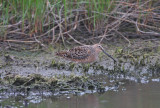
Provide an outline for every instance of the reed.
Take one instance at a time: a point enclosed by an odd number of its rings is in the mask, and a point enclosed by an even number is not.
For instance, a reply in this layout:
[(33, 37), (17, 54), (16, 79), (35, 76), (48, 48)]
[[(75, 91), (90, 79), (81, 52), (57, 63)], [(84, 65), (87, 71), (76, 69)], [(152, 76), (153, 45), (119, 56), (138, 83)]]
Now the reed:
[[(138, 30), (138, 32), (156, 34), (158, 34), (159, 28), (158, 18), (159, 8), (157, 4), (160, 2), (157, 0), (152, 1), (148, 0), (139, 0), (141, 1), (133, 0), (131, 2), (127, 0), (123, 0), (119, 1), (115, 0), (2, 0), (0, 3), (0, 15), (2, 16), (0, 19), (0, 26), (1, 30), (7, 30), (6, 33), (10, 31), (15, 32), (13, 33), (20, 32), (25, 33), (25, 35), (32, 36), (37, 33), (43, 36), (56, 35), (52, 37), (52, 41), (56, 42), (60, 39), (64, 40), (63, 35), (68, 31), (67, 33), (76, 29), (78, 25), (83, 24), (88, 32), (93, 34), (98, 33), (104, 37), (100, 37), (102, 42), (105, 36), (113, 32), (118, 31), (117, 33), (125, 30), (131, 31), (128, 26), (123, 28), (123, 22), (130, 23), (130, 27), (134, 32)], [(72, 36), (69, 37), (76, 42), (79, 42)], [(147, 32), (148, 29), (153, 31), (155, 32)], [(55, 30), (59, 30), (57, 31), (55, 35)], [(137, 26), (134, 29), (133, 26)]]
[[(46, 18), (50, 19), (50, 21), (55, 21), (56, 17), (61, 18), (61, 21), (64, 17), (66, 25), (67, 23), (67, 17), (73, 15), (76, 9), (78, 11), (76, 12), (86, 11), (87, 9), (87, 17), (94, 17), (91, 19), (89, 19), (90, 23), (93, 23), (94, 27), (98, 21), (99, 20), (104, 16), (98, 13), (110, 12), (110, 6), (111, 8), (110, 0), (84, 0), (86, 1), (80, 0), (68, 0), (70, 1), (64, 0), (41, 0), (7, 0), (5, 1), (1, 1), (2, 6), (1, 10), (3, 17), (2, 19), (1, 17), (1, 25), (5, 25), (9, 23), (9, 19), (13, 16), (15, 17), (14, 20), (16, 22), (20, 21), (20, 19), (23, 23), (22, 22), (23, 27), (24, 25), (25, 20), (34, 25), (35, 25), (35, 28), (37, 28), (37, 23), (44, 25), (45, 25)], [(46, 16), (46, 15), (51, 12), (58, 16)]]

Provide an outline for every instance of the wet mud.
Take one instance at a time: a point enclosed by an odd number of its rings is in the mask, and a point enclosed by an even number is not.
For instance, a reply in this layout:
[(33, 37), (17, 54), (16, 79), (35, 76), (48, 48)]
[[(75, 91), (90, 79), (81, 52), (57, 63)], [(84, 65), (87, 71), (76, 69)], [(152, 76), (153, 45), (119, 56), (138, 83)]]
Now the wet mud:
[(0, 61), (0, 94), (1, 100), (14, 96), (17, 97), (21, 96), (27, 98), (34, 94), (40, 96), (52, 96), (50, 95), (58, 96), (67, 94), (82, 95), (88, 93), (103, 93), (109, 90), (115, 91), (121, 89), (123, 84), (124, 85), (129, 82), (144, 83), (155, 81), (160, 82), (160, 48), (159, 43), (152, 42), (148, 41), (141, 43), (140, 40), (138, 44), (134, 42), (134, 44), (130, 46), (124, 45), (121, 43), (113, 46), (110, 44), (104, 47), (118, 62), (114, 62), (109, 58), (102, 53), (99, 55), (99, 59), (97, 62), (89, 64), (78, 64), (62, 59), (58, 57), (54, 56), (56, 49), (48, 53), (48, 51), (37, 51), (33, 52), (29, 51), (23, 51), (19, 52), (10, 50), (1, 51), (0, 56), (1, 54)]

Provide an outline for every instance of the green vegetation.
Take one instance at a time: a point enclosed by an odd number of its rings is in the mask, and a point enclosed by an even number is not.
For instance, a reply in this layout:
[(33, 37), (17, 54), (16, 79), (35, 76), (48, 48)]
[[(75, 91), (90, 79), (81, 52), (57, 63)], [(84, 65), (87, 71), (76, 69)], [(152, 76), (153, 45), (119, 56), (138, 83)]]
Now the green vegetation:
[[(74, 93), (77, 93), (88, 90), (93, 90), (104, 89), (104, 87), (101, 83), (87, 78), (88, 77), (80, 76), (63, 76), (47, 78), (38, 74), (32, 74), (26, 77), (18, 75), (16, 76), (7, 75), (2, 81), (3, 82), (0, 89), (0, 93), (8, 92), (10, 90), (7, 88), (12, 87), (16, 92), (20, 91), (25, 93), (34, 90), (44, 91), (46, 90), (52, 92), (53, 94), (57, 92), (62, 93), (60, 92), (66, 91)], [(6, 85), (8, 86), (5, 86)]]
[[(130, 1), (126, 0), (121, 1), (113, 0), (53, 0), (4, 0), (0, 2), (0, 15), (2, 16), (0, 19), (0, 40), (5, 42), (32, 43), (37, 43), (41, 46), (45, 45), (42, 43), (52, 43), (50, 44), (56, 43), (59, 41), (65, 45), (66, 41), (70, 41), (72, 40), (77, 43), (81, 45), (83, 41), (87, 41), (84, 44), (90, 40), (89, 35), (96, 36), (91, 40), (97, 40), (102, 41), (108, 36), (113, 36), (116, 34), (122, 37), (128, 41), (124, 36), (128, 36), (127, 32), (128, 33), (134, 33), (136, 36), (135, 30), (139, 34), (155, 35), (155, 36), (159, 35), (160, 27), (158, 14), (159, 12), (159, 0), (143, 0), (139, 1), (135, 0)], [(84, 32), (77, 34), (77, 33), (76, 30), (80, 30)], [(71, 33), (76, 33), (75, 35)]]
[[(61, 94), (69, 94), (82, 95), (79, 93), (88, 93), (89, 90), (94, 93), (95, 91), (102, 93), (108, 90), (114, 90), (121, 89), (120, 85), (124, 84), (130, 81), (138, 82), (138, 80), (147, 81), (151, 81), (154, 77), (159, 83), (160, 73), (160, 5), (160, 0), (1, 0), (0, 3), (0, 78), (0, 97), (2, 97), (1, 102), (3, 99), (3, 93), (6, 98), (6, 96), (12, 94), (20, 93), (20, 97), (22, 92), (26, 95), (36, 90), (43, 94), (43, 91), (51, 92), (53, 96)], [(72, 62), (66, 61), (56, 57), (54, 53), (64, 49), (69, 49), (77, 44), (83, 45), (88, 44), (94, 44), (96, 43), (100, 43), (108, 53), (114, 57), (117, 62), (115, 62), (102, 53), (99, 55), (99, 59), (97, 62), (88, 64), (79, 64)]]

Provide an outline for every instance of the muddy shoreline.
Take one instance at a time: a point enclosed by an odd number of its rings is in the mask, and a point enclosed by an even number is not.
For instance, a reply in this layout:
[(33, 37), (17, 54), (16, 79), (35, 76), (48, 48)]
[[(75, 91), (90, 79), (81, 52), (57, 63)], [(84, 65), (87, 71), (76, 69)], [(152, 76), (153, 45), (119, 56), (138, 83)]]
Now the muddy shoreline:
[(99, 55), (99, 61), (91, 64), (76, 64), (72, 62), (66, 61), (60, 58), (53, 56), (57, 49), (52, 49), (49, 53), (45, 51), (35, 51), (33, 52), (25, 50), (20, 52), (12, 50), (6, 50), (1, 51), (0, 64), (0, 93), (3, 98), (3, 94), (8, 92), (11, 93), (22, 93), (25, 95), (31, 92), (36, 91), (40, 93), (43, 92), (48, 92), (52, 95), (62, 95), (66, 93), (71, 94), (84, 94), (87, 92), (97, 92), (102, 93), (108, 90), (118, 90), (121, 86), (129, 81), (133, 82), (142, 83), (146, 83), (150, 81), (156, 80), (158, 81), (160, 77), (160, 41), (156, 41), (132, 40), (131, 46), (126, 46), (129, 44), (122, 42), (112, 46), (111, 43), (105, 44), (103, 45), (106, 49), (108, 53), (115, 57), (118, 63), (114, 63), (111, 59), (102, 54)]

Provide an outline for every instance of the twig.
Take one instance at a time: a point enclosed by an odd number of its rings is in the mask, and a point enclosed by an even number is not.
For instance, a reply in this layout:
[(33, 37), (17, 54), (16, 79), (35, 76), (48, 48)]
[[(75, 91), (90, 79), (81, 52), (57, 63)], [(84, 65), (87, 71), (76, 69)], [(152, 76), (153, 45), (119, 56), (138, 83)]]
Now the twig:
[(4, 41), (8, 42), (12, 42), (25, 43), (36, 43), (36, 41), (27, 41), (15, 40), (4, 40)]
[[(125, 14), (119, 19), (114, 22), (109, 26), (111, 26), (116, 25), (109, 30), (108, 31), (109, 33), (111, 31), (120, 25), (121, 22), (129, 16), (130, 16), (129, 12), (132, 7), (131, 7), (126, 14)], [(110, 27), (107, 25), (104, 33), (104, 37), (102, 37), (99, 43), (101, 43), (105, 37), (105, 36), (107, 32), (107, 29)], [(110, 17), (110, 16), (109, 15), (109, 17)]]
[(0, 26), (0, 28), (9, 28), (15, 26), (16, 26), (22, 23), (22, 21), (20, 21), (14, 24), (10, 25), (8, 25)]
[(46, 47), (43, 43), (41, 43), (36, 37), (34, 33), (34, 35), (35, 41), (41, 45), (41, 46)]
[(150, 34), (160, 36), (160, 33), (154, 32), (145, 32), (139, 29), (137, 21), (136, 20), (136, 25), (137, 31), (145, 34)]
[(128, 43), (128, 47), (131, 45), (129, 39), (127, 38), (121, 33), (116, 30), (115, 30), (117, 33), (121, 35), (124, 39), (128, 41), (129, 45)]
[(74, 38), (68, 33), (67, 33), (69, 37), (75, 41), (77, 43), (81, 45), (86, 45), (78, 41)]

